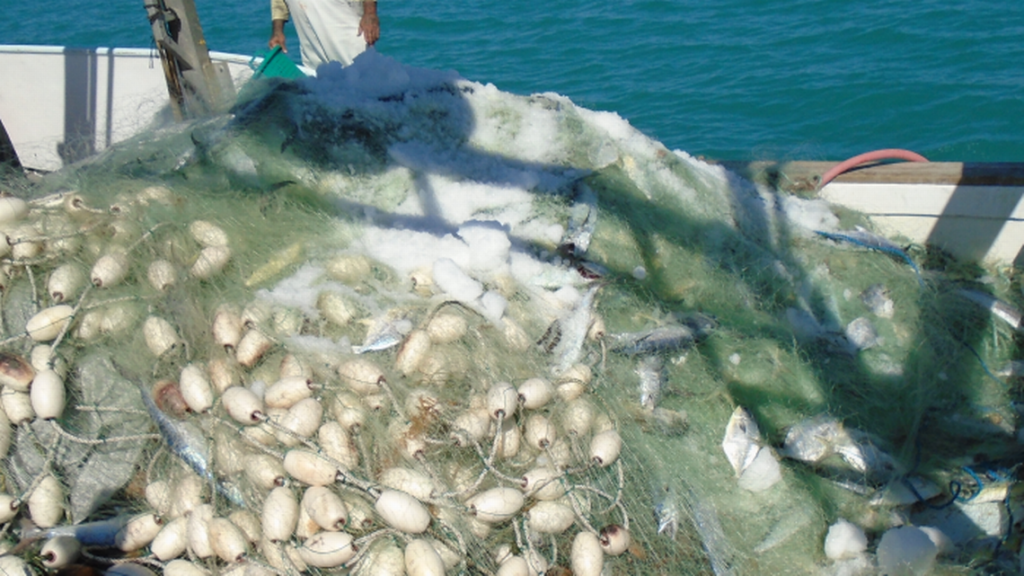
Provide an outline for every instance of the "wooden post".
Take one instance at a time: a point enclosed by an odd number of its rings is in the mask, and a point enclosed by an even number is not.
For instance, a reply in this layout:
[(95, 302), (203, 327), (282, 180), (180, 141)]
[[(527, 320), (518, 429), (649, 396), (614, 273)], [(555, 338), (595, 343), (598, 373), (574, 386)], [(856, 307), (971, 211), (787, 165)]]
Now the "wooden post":
[(214, 64), (211, 60), (193, 0), (143, 0), (152, 29), (154, 39), (163, 64), (173, 111), (178, 119), (203, 116), (225, 111), (233, 104), (236, 94), (227, 66)]

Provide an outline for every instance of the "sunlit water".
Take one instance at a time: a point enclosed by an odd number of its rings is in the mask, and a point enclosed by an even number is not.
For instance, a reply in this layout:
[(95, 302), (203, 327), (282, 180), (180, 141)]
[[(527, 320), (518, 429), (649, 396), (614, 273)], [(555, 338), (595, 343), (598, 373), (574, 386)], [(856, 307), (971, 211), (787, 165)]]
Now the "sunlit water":
[[(383, 36), (378, 49), (408, 64), (435, 69), (455, 69), (468, 79), (491, 83), (515, 93), (557, 92), (588, 108), (615, 111), (651, 137), (695, 155), (731, 159), (838, 159), (876, 148), (897, 147), (913, 149), (935, 160), (1018, 161), (1024, 158), (1024, 77), (1019, 66), (1024, 60), (1024, 4), (994, 0), (897, 2), (884, 0), (839, 4), (817, 0), (799, 0), (782, 6), (747, 0), (708, 3), (686, 0), (595, 2), (584, 5), (570, 1), (456, 3), (427, 0), (381, 3)], [(107, 4), (73, 0), (56, 9), (42, 9), (31, 3), (11, 3), (0, 26), (0, 42), (14, 44), (143, 47), (152, 43), (141, 0)], [(196, 2), (211, 49), (252, 55), (264, 49), (270, 26), (267, 2)], [(298, 47), (289, 25), (291, 47)]]

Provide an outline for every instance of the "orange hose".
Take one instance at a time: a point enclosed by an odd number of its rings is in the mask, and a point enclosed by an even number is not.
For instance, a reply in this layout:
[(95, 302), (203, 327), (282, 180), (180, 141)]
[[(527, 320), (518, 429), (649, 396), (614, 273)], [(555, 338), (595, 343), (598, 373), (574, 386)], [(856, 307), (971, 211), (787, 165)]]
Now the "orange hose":
[(921, 155), (911, 151), (902, 149), (883, 149), (861, 154), (844, 161), (838, 164), (823, 175), (818, 185), (819, 189), (823, 187), (836, 177), (846, 171), (863, 163), (887, 159), (896, 159), (917, 162), (929, 162), (926, 158)]

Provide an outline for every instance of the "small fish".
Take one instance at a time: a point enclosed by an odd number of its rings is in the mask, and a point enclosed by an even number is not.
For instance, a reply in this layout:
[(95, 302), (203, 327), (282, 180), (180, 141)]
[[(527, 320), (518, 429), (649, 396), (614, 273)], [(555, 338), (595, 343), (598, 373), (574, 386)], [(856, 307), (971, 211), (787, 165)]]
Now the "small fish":
[(355, 346), (351, 349), (356, 354), (386, 350), (399, 344), (412, 329), (412, 323), (408, 318), (393, 311), (389, 311), (383, 315), (368, 322), (370, 326), (362, 346)]
[(556, 357), (552, 370), (554, 374), (561, 374), (578, 362), (582, 355), (583, 344), (593, 319), (593, 307), (596, 295), (602, 284), (594, 284), (587, 291), (573, 309), (564, 317), (555, 321), (548, 331), (555, 334), (555, 342), (549, 351)]
[(878, 447), (875, 441), (866, 433), (845, 427), (841, 421), (829, 415), (819, 415), (804, 420), (791, 427), (787, 433), (783, 446), (779, 453), (785, 457), (816, 465), (832, 454), (838, 454), (847, 465), (870, 482), (886, 482), (899, 473), (900, 466), (890, 455)]
[(652, 486), (653, 506), (654, 515), (658, 525), (658, 534), (663, 534), (675, 541), (678, 532), (680, 517), (680, 501), (677, 493), (671, 485), (661, 482), (654, 482)]
[(157, 427), (165, 443), (171, 451), (200, 476), (214, 483), (218, 492), (235, 504), (241, 506), (245, 505), (244, 500), (236, 487), (225, 485), (215, 478), (210, 465), (210, 446), (205, 434), (191, 422), (174, 420), (160, 410), (149, 391), (144, 386), (139, 386), (144, 405)]
[(844, 242), (865, 248), (883, 252), (904, 260), (913, 270), (920, 284), (924, 287), (924, 282), (920, 270), (904, 249), (890, 240), (868, 231), (862, 227), (856, 226), (854, 230), (834, 232), (815, 231), (819, 236), (838, 242)]
[(612, 343), (611, 350), (628, 356), (647, 355), (663, 352), (678, 350), (692, 346), (696, 341), (696, 335), (693, 329), (687, 326), (679, 325), (669, 325), (641, 332), (625, 333), (612, 335)]
[(884, 342), (874, 327), (868, 319), (864, 317), (859, 317), (850, 322), (845, 329), (845, 335), (854, 352), (871, 348), (880, 345)]
[(700, 538), (713, 572), (717, 576), (728, 576), (734, 573), (731, 565), (734, 551), (723, 529), (713, 506), (707, 503), (706, 499), (700, 497), (692, 489), (688, 489), (684, 496), (684, 503), (689, 510), (695, 528)]
[(734, 469), (738, 479), (742, 473), (754, 460), (761, 447), (762, 442), (757, 424), (752, 415), (748, 410), (742, 407), (737, 407), (734, 411), (727, 424), (724, 438), (722, 442), (722, 447), (728, 460)]
[(779, 452), (782, 456), (792, 459), (814, 464), (819, 462), (834, 453), (836, 443), (846, 435), (841, 422), (835, 418), (827, 415), (819, 415), (804, 420), (790, 427), (788, 431), (782, 448)]
[(989, 310), (993, 315), (1009, 324), (1015, 330), (1021, 330), (1022, 313), (1012, 305), (989, 294), (977, 290), (967, 289), (961, 289), (957, 292), (965, 298)]
[(660, 400), (664, 383), (664, 360), (661, 356), (649, 355), (641, 358), (638, 364), (637, 371), (639, 378), (640, 406), (645, 412), (652, 413)]
[(835, 450), (849, 466), (862, 475), (870, 481), (881, 482), (889, 481), (901, 472), (898, 462), (887, 453), (877, 446), (876, 442), (863, 432), (851, 429), (846, 429), (846, 434), (838, 439), (834, 446)]
[(71, 525), (58, 526), (44, 529), (34, 526), (27, 527), (22, 534), (23, 540), (48, 539), (59, 536), (72, 536), (84, 546), (111, 547), (115, 545), (116, 535), (122, 530), (129, 520), (129, 516), (121, 516), (110, 519)]
[(890, 319), (894, 317), (894, 302), (890, 297), (888, 288), (882, 284), (875, 284), (865, 289), (860, 296), (861, 300), (871, 313), (878, 317)]
[(560, 243), (559, 251), (571, 258), (582, 258), (588, 249), (597, 223), (598, 212), (596, 195), (591, 189), (581, 182), (576, 182), (576, 194), (571, 210), (566, 234)]

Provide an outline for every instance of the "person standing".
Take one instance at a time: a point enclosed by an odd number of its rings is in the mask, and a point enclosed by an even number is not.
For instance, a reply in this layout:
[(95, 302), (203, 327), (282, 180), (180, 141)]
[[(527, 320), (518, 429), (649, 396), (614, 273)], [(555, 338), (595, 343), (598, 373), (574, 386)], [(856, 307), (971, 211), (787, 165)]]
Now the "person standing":
[(350, 65), (354, 59), (368, 47), (374, 45), (381, 35), (375, 0), (271, 0), (272, 22), (272, 34), (267, 46), (271, 48), (279, 46), (287, 53), (284, 25), (290, 19), (294, 22), (299, 39), (303, 65), (315, 70), (321, 64), (332, 61), (338, 61), (344, 66)]

